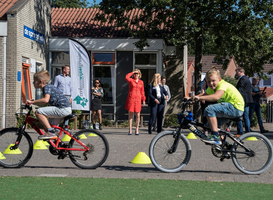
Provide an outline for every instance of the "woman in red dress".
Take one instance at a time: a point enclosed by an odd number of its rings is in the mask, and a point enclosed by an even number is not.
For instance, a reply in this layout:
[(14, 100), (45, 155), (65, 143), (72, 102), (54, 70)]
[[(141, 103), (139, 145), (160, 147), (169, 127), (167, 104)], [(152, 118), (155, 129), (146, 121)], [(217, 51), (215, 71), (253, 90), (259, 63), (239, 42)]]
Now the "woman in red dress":
[(144, 91), (144, 84), (142, 80), (140, 80), (140, 79), (142, 75), (139, 69), (135, 69), (134, 71), (127, 74), (125, 78), (126, 80), (129, 84), (129, 91), (126, 102), (125, 109), (129, 111), (129, 117), (128, 115), (129, 125), (129, 131), (128, 135), (132, 135), (132, 120), (134, 112), (136, 115), (136, 126), (135, 135), (139, 135), (139, 129), (138, 131), (140, 118), (141, 104), (141, 99), (143, 102), (143, 108), (145, 105), (145, 101), (146, 99)]

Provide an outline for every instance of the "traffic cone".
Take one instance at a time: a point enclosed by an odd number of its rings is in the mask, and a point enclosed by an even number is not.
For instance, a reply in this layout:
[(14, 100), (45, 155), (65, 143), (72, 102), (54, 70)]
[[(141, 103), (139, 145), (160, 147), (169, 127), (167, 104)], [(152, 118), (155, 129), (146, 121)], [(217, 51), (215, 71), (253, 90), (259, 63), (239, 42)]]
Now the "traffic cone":
[(256, 141), (259, 140), (255, 137), (249, 137), (245, 140), (252, 141)]
[(15, 149), (16, 150), (12, 150), (9, 148), (15, 144), (10, 144), (3, 153), (4, 154), (22, 154), (22, 153), (19, 148)]
[(151, 161), (149, 157), (143, 152), (139, 152), (131, 162), (131, 163), (138, 164), (151, 164)]
[(67, 142), (71, 140), (71, 137), (67, 135), (66, 134), (62, 140), (63, 141), (67, 141)]
[(34, 145), (33, 149), (42, 150), (47, 149), (47, 148), (43, 141), (41, 140), (37, 140), (37, 141)]
[(187, 137), (189, 139), (197, 139), (197, 137), (191, 132), (190, 132)]
[(97, 135), (98, 134), (90, 133), (87, 135), (90, 136), (96, 137)]
[(45, 146), (49, 146), (49, 143), (47, 141), (43, 140), (42, 140)]
[(81, 139), (87, 139), (87, 138), (85, 134), (82, 134), (78, 137)]
[(6, 159), (6, 158), (0, 151), (0, 160)]

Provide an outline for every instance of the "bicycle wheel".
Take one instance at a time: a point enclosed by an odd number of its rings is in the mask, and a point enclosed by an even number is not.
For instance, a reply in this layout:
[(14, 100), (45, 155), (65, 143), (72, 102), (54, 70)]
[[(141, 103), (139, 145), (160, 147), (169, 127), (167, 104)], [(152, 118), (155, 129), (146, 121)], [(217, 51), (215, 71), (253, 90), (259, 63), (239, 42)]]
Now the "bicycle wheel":
[(232, 160), (237, 169), (246, 174), (254, 175), (256, 174), (260, 174), (267, 170), (270, 166), (272, 162), (272, 146), (270, 141), (263, 135), (259, 133), (256, 133), (252, 132), (243, 135), (239, 138), (240, 140), (246, 148), (250, 150), (250, 154), (246, 154), (248, 151), (237, 143), (238, 142), (235, 142), (232, 148), (233, 151), (237, 151), (237, 153), (232, 153)]
[[(69, 153), (70, 158), (73, 163), (80, 168), (85, 169), (94, 169), (100, 166), (104, 163), (108, 156), (109, 152), (109, 145), (107, 140), (105, 136), (99, 132), (91, 129), (87, 129), (77, 132), (74, 136), (74, 137), (78, 137), (80, 141), (90, 148), (90, 150), (88, 151), (84, 151), (70, 150)], [(71, 139), (69, 144), (69, 148), (85, 149), (79, 143), (74, 140)]]
[(149, 151), (150, 157), (153, 164), (156, 168), (164, 172), (177, 172), (181, 170), (182, 168), (186, 166), (190, 159), (191, 155), (191, 146), (189, 142), (186, 137), (182, 134), (180, 136), (178, 145), (176, 151), (172, 153), (168, 152), (173, 145), (175, 140), (175, 131), (165, 131), (160, 133), (156, 136), (154, 138), (151, 142), (150, 144)]
[(8, 128), (1, 131), (0, 132), (0, 165), (7, 168), (15, 168), (20, 167), (24, 165), (28, 162), (32, 155), (33, 151), (33, 144), (32, 140), (29, 135), (25, 132), (23, 132), (21, 140), (19, 145), (17, 149), (13, 150), (9, 148), (15, 145), (14, 144), (18, 136), (19, 129), (17, 128)]

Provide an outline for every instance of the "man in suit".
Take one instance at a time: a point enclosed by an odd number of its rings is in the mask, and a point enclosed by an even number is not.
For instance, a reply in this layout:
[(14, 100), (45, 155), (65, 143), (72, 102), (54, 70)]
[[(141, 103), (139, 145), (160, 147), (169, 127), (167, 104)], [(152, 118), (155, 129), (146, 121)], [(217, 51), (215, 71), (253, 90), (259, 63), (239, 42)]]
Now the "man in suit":
[[(236, 76), (239, 77), (239, 81), (237, 83), (236, 87), (239, 91), (243, 97), (244, 101), (245, 101), (245, 105), (243, 117), (245, 126), (245, 133), (250, 132), (250, 125), (249, 112), (250, 104), (253, 103), (253, 99), (251, 93), (251, 83), (247, 76), (246, 77), (244, 69), (240, 67), (235, 70), (236, 72)], [(243, 130), (243, 126), (242, 121), (238, 121), (240, 122), (237, 122), (237, 132), (240, 136), (241, 135), (244, 133)]]
[(158, 73), (156, 73), (153, 78), (152, 82), (148, 85), (148, 96), (149, 98), (148, 105), (150, 108), (151, 109), (149, 122), (148, 133), (151, 134), (152, 132), (152, 128), (156, 115), (158, 120), (157, 125), (157, 131), (158, 133), (162, 131), (162, 123), (164, 110), (165, 102), (165, 97), (167, 101), (168, 97), (168, 94), (166, 90), (159, 84), (161, 81), (161, 75)]

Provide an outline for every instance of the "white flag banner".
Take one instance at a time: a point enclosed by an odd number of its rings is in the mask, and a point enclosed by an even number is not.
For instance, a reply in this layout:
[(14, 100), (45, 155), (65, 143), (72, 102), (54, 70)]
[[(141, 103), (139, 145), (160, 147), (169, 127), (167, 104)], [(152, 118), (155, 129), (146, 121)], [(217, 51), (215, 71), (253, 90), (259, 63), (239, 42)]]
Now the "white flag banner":
[(90, 58), (88, 53), (86, 49), (82, 44), (77, 41), (73, 39), (69, 39), (70, 62), (70, 66), (71, 76), (73, 86), (72, 97), (72, 109), (75, 110), (79, 110), (90, 111), (90, 103), (91, 105), (90, 92), (91, 88), (90, 87), (90, 71), (91, 67), (90, 62)]

